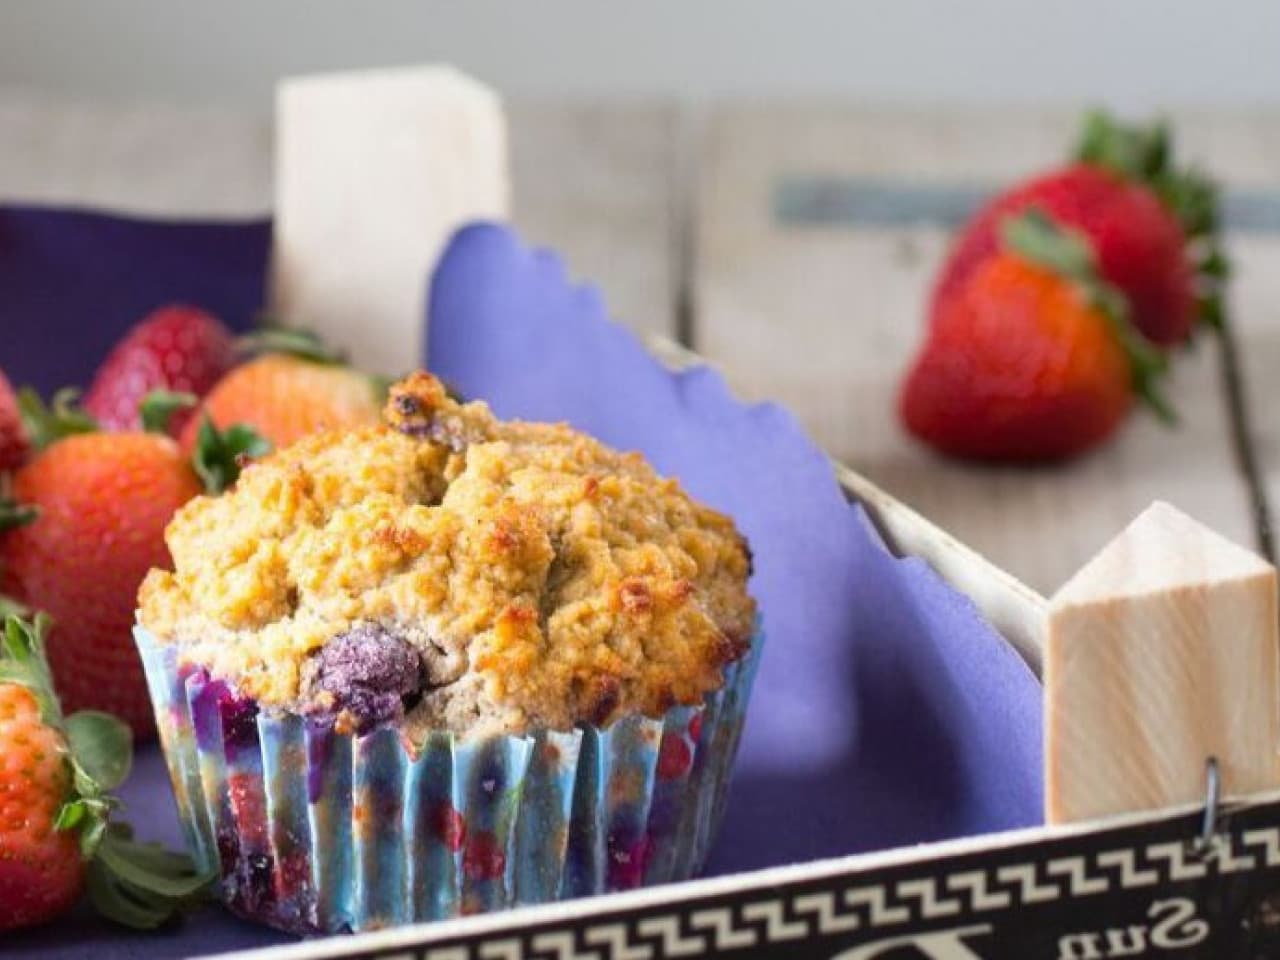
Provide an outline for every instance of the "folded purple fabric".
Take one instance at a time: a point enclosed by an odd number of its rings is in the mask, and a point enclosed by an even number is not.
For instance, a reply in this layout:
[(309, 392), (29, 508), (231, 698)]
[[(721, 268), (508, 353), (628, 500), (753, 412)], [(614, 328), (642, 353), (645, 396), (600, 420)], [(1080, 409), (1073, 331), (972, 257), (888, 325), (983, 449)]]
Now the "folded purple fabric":
[(0, 206), (0, 366), (15, 384), (31, 384), (47, 395), (61, 386), (86, 386), (109, 348), (129, 327), (157, 307), (172, 302), (188, 302), (208, 309), (235, 330), (247, 330), (263, 305), (270, 226), (269, 221), (200, 223), (126, 219), (82, 211)]
[(783, 409), (771, 404), (748, 406), (733, 399), (719, 375), (705, 366), (675, 375), (659, 365), (628, 330), (610, 321), (597, 291), (569, 283), (563, 264), (550, 252), (529, 250), (503, 226), (477, 225), (458, 234), (436, 272), (432, 290), (428, 352), (431, 368), (465, 395), (486, 399), (504, 417), (567, 421), (620, 448), (641, 450), (662, 472), (679, 478), (692, 493), (733, 516), (751, 541), (757, 570), (751, 587), (761, 606), (767, 638), (725, 824), (711, 868), (724, 872), (1036, 824), (1041, 818), (1041, 689), (1028, 668), (967, 600), (939, 579), (923, 561), (890, 557), (859, 507), (846, 504), (823, 454)]
[[(757, 571), (753, 582), (768, 638), (733, 792), (711, 869), (724, 872), (1034, 824), (1041, 810), (1040, 687), (1029, 670), (972, 607), (918, 559), (898, 559), (887, 553), (860, 509), (845, 502), (821, 453), (780, 407), (741, 405), (708, 368), (673, 376), (628, 333), (611, 322), (596, 291), (571, 285), (554, 255), (529, 250), (504, 227), (475, 226), (456, 236), (433, 280), (430, 367), (466, 394), (487, 399), (502, 416), (567, 420), (615, 445), (642, 451), (696, 495), (733, 515), (753, 543)], [(150, 308), (173, 299), (188, 299), (243, 329), (262, 302), (269, 224), (176, 224), (132, 221), (60, 211), (0, 210), (0, 363), (16, 380), (47, 388), (87, 379), (108, 344)], [(119, 958), (214, 952), (280, 941), (282, 935), (245, 924), (212, 907), (170, 934), (142, 938), (115, 930), (81, 912), (70, 921), (5, 940), (31, 956)], [(146, 748), (124, 793), (132, 818), (146, 837), (179, 842), (170, 788), (155, 748)]]

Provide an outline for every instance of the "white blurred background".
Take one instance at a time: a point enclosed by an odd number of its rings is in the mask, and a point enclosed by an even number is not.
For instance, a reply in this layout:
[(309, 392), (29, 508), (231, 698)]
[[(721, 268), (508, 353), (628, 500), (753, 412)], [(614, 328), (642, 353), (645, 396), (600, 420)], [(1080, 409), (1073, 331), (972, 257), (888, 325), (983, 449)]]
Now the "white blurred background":
[(0, 7), (0, 82), (95, 97), (217, 102), (268, 109), (271, 86), (280, 75), (344, 67), (449, 60), (509, 93), (534, 96), (643, 97), (674, 95), (696, 100), (719, 96), (829, 95), (879, 102), (1075, 102), (1104, 100), (1121, 108), (1146, 109), (1167, 104), (1255, 105), (1280, 103), (1280, 4), (1274, 0), (1023, 0), (846, 0), (723, 0), (611, 3), (594, 0), (521, 2), (390, 0), (366, 3), (326, 0), (178, 2), (174, 0), (6, 0)]

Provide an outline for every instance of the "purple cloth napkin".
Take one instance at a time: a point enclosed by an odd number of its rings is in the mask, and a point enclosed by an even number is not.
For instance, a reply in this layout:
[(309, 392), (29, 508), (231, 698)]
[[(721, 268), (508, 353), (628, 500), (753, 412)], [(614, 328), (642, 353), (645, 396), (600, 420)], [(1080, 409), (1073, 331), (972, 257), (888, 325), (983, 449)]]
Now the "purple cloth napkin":
[(761, 606), (768, 641), (753, 696), (734, 789), (711, 869), (725, 872), (1036, 824), (1041, 818), (1041, 690), (1025, 664), (962, 596), (941, 581), (922, 560), (892, 558), (859, 508), (846, 503), (824, 456), (785, 410), (771, 404), (747, 406), (732, 398), (719, 374), (704, 366), (675, 376), (656, 362), (629, 331), (610, 321), (597, 290), (570, 285), (563, 264), (550, 252), (529, 250), (505, 227), (478, 225), (460, 231), (444, 256), (432, 286), (428, 355), (432, 369), (467, 396), (486, 399), (500, 416), (567, 421), (615, 446), (642, 451), (661, 472), (678, 477), (690, 492), (733, 516), (750, 540), (757, 570), (751, 587)]
[[(486, 398), (502, 416), (567, 420), (620, 447), (639, 449), (696, 495), (733, 515), (752, 541), (758, 569), (751, 588), (761, 603), (768, 639), (728, 814), (711, 866), (718, 873), (1033, 824), (1040, 819), (1040, 689), (1032, 674), (965, 598), (949, 588), (921, 560), (891, 557), (858, 507), (845, 503), (822, 454), (779, 407), (740, 405), (708, 368), (673, 376), (651, 359), (630, 333), (611, 323), (596, 291), (572, 286), (555, 256), (526, 249), (506, 228), (477, 225), (458, 234), (437, 271), (431, 293), (430, 367), (468, 395)], [(23, 349), (0, 353), (0, 364), (18, 381), (49, 387), (86, 378), (109, 343), (149, 308), (173, 298), (191, 300), (242, 327), (260, 302), (269, 228), (264, 224), (222, 225), (142, 223), (54, 211), (0, 211), (0, 348), (19, 330)], [(108, 927), (82, 910), (63, 923), (6, 939), (5, 945), (38, 957), (165, 957), (281, 942), (284, 938), (211, 907), (165, 935), (138, 937)], [(153, 746), (142, 750), (125, 794), (131, 817), (146, 837), (177, 842), (176, 816), (162, 762)]]
[(200, 223), (126, 219), (93, 213), (42, 208), (0, 207), (0, 366), (15, 384), (30, 384), (46, 395), (63, 386), (74, 385), (86, 388), (99, 363), (122, 333), (152, 310), (172, 302), (188, 302), (211, 311), (235, 330), (247, 330), (263, 305), (270, 226), (269, 221)]

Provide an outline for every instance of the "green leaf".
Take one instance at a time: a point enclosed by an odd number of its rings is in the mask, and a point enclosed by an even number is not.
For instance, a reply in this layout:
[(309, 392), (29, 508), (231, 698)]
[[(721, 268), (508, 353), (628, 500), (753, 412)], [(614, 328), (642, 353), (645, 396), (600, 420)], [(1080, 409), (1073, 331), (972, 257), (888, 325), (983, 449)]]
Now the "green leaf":
[(66, 718), (66, 731), (75, 763), (103, 791), (112, 791), (121, 785), (128, 776), (132, 758), (132, 735), (129, 727), (117, 717), (100, 711), (81, 710)]
[(87, 812), (85, 804), (81, 799), (62, 804), (54, 824), (54, 829), (59, 831), (73, 829), (83, 820)]
[(0, 497), (0, 532), (29, 524), (35, 521), (39, 515), (39, 509), (32, 505), (21, 504), (12, 498)]
[(158, 845), (140, 843), (111, 831), (104, 838), (98, 850), (98, 858), (111, 874), (135, 889), (175, 900), (185, 899), (198, 893), (210, 883), (211, 876), (198, 870), (189, 856), (163, 850)]
[(99, 852), (103, 841), (107, 835), (108, 820), (104, 817), (90, 817), (82, 829), (80, 837), (80, 849), (82, 857), (87, 861), (92, 862)]
[(1060, 227), (1040, 209), (1033, 206), (1016, 215), (1006, 217), (1000, 224), (1000, 236), (1005, 247), (1027, 260), (1079, 283), (1091, 282), (1097, 275), (1094, 253), (1087, 239), (1076, 231)]
[(238, 339), (238, 347), (242, 352), (254, 355), (274, 353), (285, 354), (315, 363), (327, 365), (337, 365), (345, 362), (345, 355), (325, 344), (321, 337), (312, 331), (275, 325), (268, 321), (266, 325), (259, 330)]
[(138, 930), (151, 930), (163, 925), (175, 912), (174, 906), (162, 900), (157, 900), (142, 892), (134, 890), (114, 877), (106, 866), (100, 862), (94, 861), (88, 865), (86, 877), (88, 891), (92, 904), (100, 915), (119, 924)]
[(177, 392), (157, 389), (148, 393), (140, 405), (139, 411), (144, 431), (154, 433), (167, 434), (172, 417), (180, 410), (193, 408), (199, 400), (195, 395), (187, 392)]
[(1231, 273), (1231, 265), (1229, 260), (1221, 249), (1214, 247), (1207, 250), (1197, 264), (1197, 271), (1200, 276), (1217, 281), (1222, 281), (1228, 279)]
[(99, 428), (97, 423), (92, 417), (77, 406), (79, 391), (74, 388), (65, 388), (55, 393), (52, 403), (47, 407), (37, 392), (28, 386), (18, 390), (17, 397), (20, 415), (33, 449), (43, 450), (56, 441), (76, 434), (96, 432)]
[(245, 462), (271, 452), (272, 445), (251, 427), (243, 424), (236, 424), (220, 431), (205, 413), (202, 416), (192, 457), (192, 466), (209, 493), (217, 494), (223, 492), (236, 481)]
[(15, 662), (24, 663), (29, 659), (32, 653), (32, 641), (29, 624), (18, 616), (8, 616), (5, 621), (3, 638), (5, 654)]

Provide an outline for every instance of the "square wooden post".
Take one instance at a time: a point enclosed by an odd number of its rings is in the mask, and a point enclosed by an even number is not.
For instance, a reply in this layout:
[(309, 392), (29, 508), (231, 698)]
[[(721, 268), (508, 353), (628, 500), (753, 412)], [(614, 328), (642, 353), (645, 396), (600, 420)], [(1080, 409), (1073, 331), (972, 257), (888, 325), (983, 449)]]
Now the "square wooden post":
[(1244, 794), (1280, 786), (1280, 676), (1278, 672), (1276, 571), (1271, 565), (1164, 503), (1155, 503), (1073, 577), (1051, 600), (1045, 661), (1046, 813), (1049, 823), (1060, 823), (1199, 801), (1205, 796), (1206, 759), (1218, 759), (1224, 794)]
[(393, 376), (420, 365), (423, 356), (425, 301), (431, 271), (446, 241), (461, 224), (474, 219), (506, 219), (511, 195), (505, 116), (494, 92), (448, 67), (421, 67), (330, 74), (286, 80), (279, 89), (277, 106), (276, 199), (272, 310), (285, 323), (314, 329), (369, 371)]

